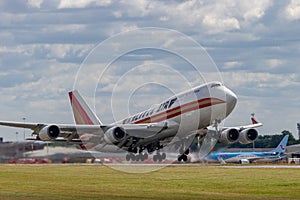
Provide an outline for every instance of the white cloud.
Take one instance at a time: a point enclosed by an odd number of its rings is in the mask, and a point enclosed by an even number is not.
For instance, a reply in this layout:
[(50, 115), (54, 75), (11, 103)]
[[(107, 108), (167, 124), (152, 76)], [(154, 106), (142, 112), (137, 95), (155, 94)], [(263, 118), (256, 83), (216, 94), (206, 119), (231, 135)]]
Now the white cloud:
[(122, 16), (122, 12), (118, 10), (117, 11), (113, 11), (113, 15), (117, 18), (121, 18)]
[(246, 21), (257, 20), (263, 17), (264, 16), (267, 9), (272, 6), (272, 1), (268, 0), (260, 1), (262, 0), (256, 0), (254, 1), (237, 1), (237, 9), (239, 9), (243, 17)]
[[(269, 92), (279, 91), (283, 92), (283, 88), (291, 86), (295, 86), (293, 87), (295, 88), (300, 86), (299, 77), (299, 75), (295, 74), (274, 74), (266, 72), (256, 73), (246, 72), (240, 71), (242, 72), (223, 72), (222, 75), (223, 78), (225, 83), (227, 83), (230, 87), (235, 88), (244, 88), (244, 89), (250, 86), (252, 87), (247, 89), (257, 90), (261, 91), (262, 95), (266, 89), (265, 95), (269, 95), (268, 91)], [(272, 91), (269, 91), (271, 87)]]
[(236, 18), (232, 18), (218, 19), (217, 17), (209, 15), (206, 15), (202, 21), (203, 25), (209, 29), (208, 33), (219, 33), (225, 31), (236, 30), (240, 29), (240, 26), (238, 21)]
[(178, 2), (172, 1), (167, 3), (160, 1), (121, 1), (121, 8), (113, 12), (116, 17), (124, 16), (124, 15), (140, 19), (148, 18), (150, 19), (154, 18), (169, 25), (175, 26), (183, 31), (187, 27), (193, 27), (194, 31), (201, 32), (205, 31), (209, 33), (220, 33), (226, 31), (230, 31), (239, 30), (241, 27), (241, 23), (249, 25), (248, 21), (254, 21), (263, 17), (266, 11), (273, 3), (269, 0), (258, 0), (249, 2), (245, 1), (234, 1), (228, 0), (226, 1), (185, 1), (177, 3)]
[(279, 59), (267, 59), (265, 62), (267, 66), (270, 66), (271, 68), (275, 68), (283, 64), (285, 62)]
[[(72, 84), (74, 83), (75, 73), (77, 69), (77, 65), (64, 63), (64, 64), (53, 62), (49, 66), (39, 69), (37, 76), (36, 74), (37, 79), (26, 80), (25, 82), (16, 85), (12, 87), (6, 88), (2, 88), (3, 92), (11, 94), (17, 94), (21, 98), (29, 100), (32, 98), (39, 98), (42, 96), (47, 97), (51, 96), (56, 97), (64, 93), (69, 89), (72, 88)], [(23, 70), (22, 77), (33, 72)], [(16, 71), (11, 73), (18, 73)], [(29, 78), (32, 76), (28, 76)]]
[(27, 0), (28, 6), (32, 8), (41, 8), (41, 4), (43, 3), (43, 0)]
[(127, 32), (131, 30), (135, 30), (139, 27), (138, 26), (134, 24), (122, 23), (123, 24), (118, 24), (118, 26), (110, 27), (112, 28), (108, 30), (107, 33), (107, 34), (111, 36), (112, 35), (118, 34), (123, 32)]
[(61, 0), (58, 6), (58, 9), (71, 8), (83, 8), (94, 5), (99, 6), (107, 6), (111, 4), (111, 0), (100, 0), (102, 1), (94, 0)]
[(224, 65), (224, 67), (222, 68), (227, 69), (232, 69), (241, 67), (243, 63), (238, 61), (228, 61), (230, 62), (225, 62)]
[[(84, 58), (95, 45), (113, 34), (138, 28), (158, 26), (181, 31), (204, 45), (216, 63), (226, 70), (223, 74), (224, 83), (234, 90), (240, 98), (240, 106), (236, 109), (237, 116), (231, 122), (237, 123), (243, 114), (247, 116), (253, 111), (262, 112), (262, 116), (257, 116), (266, 124), (264, 129), (279, 129), (284, 126), (292, 127), (291, 123), (300, 113), (296, 111), (299, 106), (299, 94), (294, 92), (300, 88), (299, 65), (299, 43), (298, 39), (300, 12), (298, 1), (282, 2), (263, 0), (244, 1), (234, 0), (219, 1), (215, 0), (193, 1), (143, 1), (138, 0), (130, 1), (60, 0), (56, 1), (28, 0), (17, 6), (9, 6), (15, 2), (8, 1), (3, 3), (3, 10), (0, 14), (0, 79), (1, 102), (0, 107), (2, 119), (21, 119), (24, 115), (33, 121), (59, 122), (71, 120), (66, 92), (72, 88), (77, 69)], [(102, 97), (111, 92), (115, 84), (110, 82), (127, 70), (129, 66), (134, 66), (138, 63), (132, 60), (145, 60), (144, 64), (149, 64), (153, 57), (144, 54), (125, 57), (124, 65), (103, 78), (103, 86), (98, 88), (100, 108), (98, 107), (104, 118), (109, 118), (110, 106), (110, 102)], [(180, 72), (185, 73), (191, 77), (201, 78), (170, 58), (160, 54), (154, 60), (161, 64), (172, 63), (172, 67)], [(176, 46), (179, 42), (170, 37), (168, 41), (160, 40), (164, 35), (159, 34), (152, 38), (147, 37), (141, 38), (166, 48)], [(91, 68), (86, 77), (81, 80), (80, 86), (89, 88), (93, 82), (97, 82), (98, 77)], [(131, 46), (137, 38), (129, 39), (114, 44), (105, 51), (99, 52), (99, 56), (107, 57), (110, 52), (108, 49), (118, 49), (124, 44)], [(127, 83), (119, 87), (124, 91), (129, 87), (136, 87), (135, 82), (129, 79)], [(218, 74), (211, 74), (207, 73), (205, 78), (211, 80), (218, 79)], [(143, 97), (142, 101), (148, 104), (159, 99)], [(193, 49), (189, 49), (188, 53), (201, 61), (201, 56), (195, 55)], [(169, 75), (169, 81), (179, 84), (176, 77)], [(164, 79), (165, 75), (163, 71), (161, 74), (153, 74), (159, 79)], [(280, 110), (280, 115), (274, 119), (271, 113)], [(137, 82), (143, 82), (143, 76), (136, 75)], [(106, 63), (98, 62), (94, 67), (99, 67)], [(280, 105), (281, 102), (291, 102), (286, 106)], [(142, 106), (141, 102), (137, 102), (138, 107)], [(288, 116), (286, 121), (282, 116)]]
[(51, 32), (68, 32), (70, 34), (76, 33), (76, 32), (85, 30), (87, 29), (86, 25), (80, 24), (66, 24), (62, 25), (51, 25), (43, 28), (41, 31), (47, 32), (47, 31), (51, 30)]
[(286, 8), (285, 7), (285, 12), (287, 19), (292, 20), (296, 20), (300, 19), (300, 2), (297, 0), (291, 0), (289, 6), (288, 4)]

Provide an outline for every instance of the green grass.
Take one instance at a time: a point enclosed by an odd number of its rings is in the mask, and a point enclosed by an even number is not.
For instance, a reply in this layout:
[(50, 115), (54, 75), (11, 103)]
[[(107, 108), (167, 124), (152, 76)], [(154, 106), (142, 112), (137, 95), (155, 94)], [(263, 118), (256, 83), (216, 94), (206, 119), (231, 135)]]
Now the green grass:
[(83, 199), (244, 199), (300, 199), (300, 173), (299, 169), (252, 169), (247, 168), (243, 169), (208, 167), (199, 165), (186, 167), (167, 167), (154, 172), (141, 174), (130, 174), (116, 171), (104, 166), (94, 165), (86, 166), (74, 165), (76, 166), (65, 165), (0, 165), (0, 199), (18, 199), (22, 200), (31, 199), (74, 199), (78, 200)]

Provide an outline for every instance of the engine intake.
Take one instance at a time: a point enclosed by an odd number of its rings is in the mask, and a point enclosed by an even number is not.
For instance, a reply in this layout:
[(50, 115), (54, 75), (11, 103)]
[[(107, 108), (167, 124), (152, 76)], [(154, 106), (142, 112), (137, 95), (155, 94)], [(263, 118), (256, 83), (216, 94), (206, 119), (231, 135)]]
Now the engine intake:
[(109, 129), (105, 132), (104, 136), (104, 140), (108, 143), (113, 144), (118, 144), (118, 143), (126, 138), (127, 134), (123, 128), (119, 127), (113, 127)]
[(233, 143), (237, 141), (239, 137), (239, 131), (237, 129), (233, 128), (232, 129), (228, 129), (222, 132), (220, 136), (219, 141), (220, 142), (227, 145), (228, 144), (229, 144)]
[(257, 139), (258, 135), (258, 134), (257, 130), (253, 129), (246, 129), (240, 132), (239, 141), (242, 144), (246, 144), (251, 143)]
[(40, 140), (45, 141), (54, 140), (59, 136), (60, 132), (60, 130), (58, 126), (54, 125), (48, 125), (41, 129), (41, 131), (40, 131), (38, 136)]

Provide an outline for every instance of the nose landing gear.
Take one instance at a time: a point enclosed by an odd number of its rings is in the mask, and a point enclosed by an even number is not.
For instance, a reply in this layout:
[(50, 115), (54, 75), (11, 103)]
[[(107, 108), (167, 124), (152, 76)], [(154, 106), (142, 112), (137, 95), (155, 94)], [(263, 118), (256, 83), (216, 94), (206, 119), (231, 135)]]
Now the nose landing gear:
[(178, 160), (177, 158), (178, 162), (184, 161), (185, 162), (189, 161), (188, 160), (188, 155), (190, 151), (188, 147), (184, 152), (184, 150), (182, 147), (179, 152), (180, 154), (178, 156)]

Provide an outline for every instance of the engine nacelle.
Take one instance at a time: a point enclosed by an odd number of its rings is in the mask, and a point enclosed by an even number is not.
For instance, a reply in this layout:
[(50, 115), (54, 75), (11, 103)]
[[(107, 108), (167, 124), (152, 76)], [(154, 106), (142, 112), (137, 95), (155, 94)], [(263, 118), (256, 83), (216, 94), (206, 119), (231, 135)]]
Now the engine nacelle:
[(250, 129), (246, 129), (240, 132), (239, 141), (242, 144), (246, 144), (251, 143), (257, 139), (258, 135), (258, 134), (257, 130), (256, 130), (252, 128)]
[(118, 143), (126, 138), (127, 134), (123, 128), (119, 127), (113, 127), (109, 129), (105, 132), (104, 137), (104, 139), (107, 143), (112, 144), (118, 144)]
[(219, 140), (219, 142), (220, 142), (227, 145), (228, 144), (230, 144), (236, 142), (239, 138), (239, 131), (237, 129), (233, 128), (225, 130), (221, 133)]
[(60, 130), (58, 126), (54, 125), (49, 125), (41, 129), (38, 136), (40, 140), (45, 141), (54, 140), (59, 136), (60, 132)]

